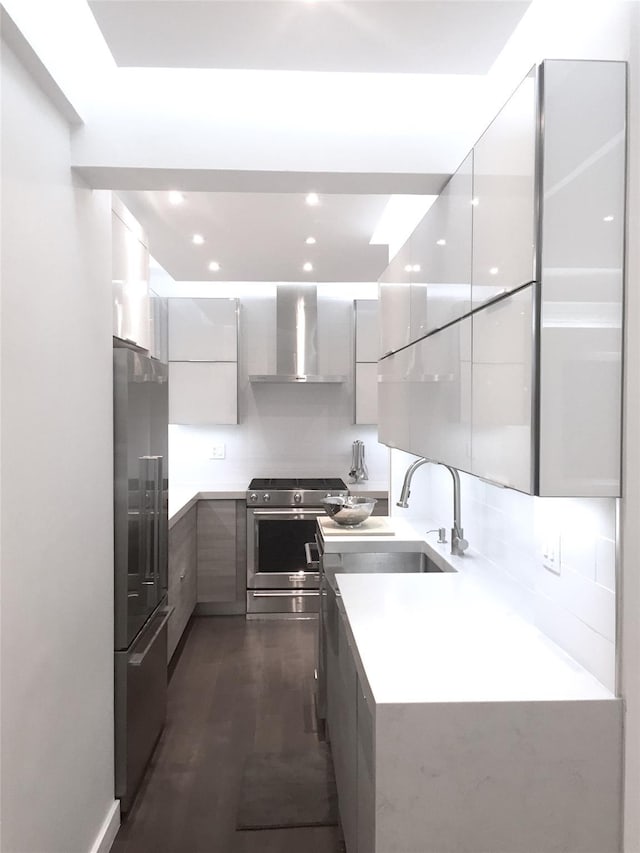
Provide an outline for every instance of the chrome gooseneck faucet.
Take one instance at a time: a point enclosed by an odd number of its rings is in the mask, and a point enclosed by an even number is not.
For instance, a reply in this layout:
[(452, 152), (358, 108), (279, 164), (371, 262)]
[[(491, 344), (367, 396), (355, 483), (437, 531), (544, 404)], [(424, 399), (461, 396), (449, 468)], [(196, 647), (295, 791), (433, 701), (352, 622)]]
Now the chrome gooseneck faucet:
[[(451, 473), (453, 480), (453, 526), (451, 530), (451, 555), (462, 556), (468, 547), (468, 542), (464, 538), (461, 522), (460, 495), (460, 482), (458, 470), (442, 463), (432, 462), (443, 466)], [(426, 458), (420, 458), (411, 464), (406, 471), (400, 496), (396, 506), (404, 508), (408, 507), (408, 503), (412, 478), (416, 470), (424, 464), (433, 461)]]

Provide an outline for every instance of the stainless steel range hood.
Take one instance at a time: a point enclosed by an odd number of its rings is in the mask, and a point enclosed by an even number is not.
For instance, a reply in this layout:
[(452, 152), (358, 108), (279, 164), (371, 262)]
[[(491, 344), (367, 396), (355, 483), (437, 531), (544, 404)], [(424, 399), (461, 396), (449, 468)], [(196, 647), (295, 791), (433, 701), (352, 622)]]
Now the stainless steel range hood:
[(277, 288), (277, 353), (275, 374), (249, 376), (250, 382), (273, 383), (340, 383), (346, 381), (346, 376), (328, 375), (319, 375), (318, 370), (317, 337), (317, 287), (313, 285), (295, 284), (280, 284)]

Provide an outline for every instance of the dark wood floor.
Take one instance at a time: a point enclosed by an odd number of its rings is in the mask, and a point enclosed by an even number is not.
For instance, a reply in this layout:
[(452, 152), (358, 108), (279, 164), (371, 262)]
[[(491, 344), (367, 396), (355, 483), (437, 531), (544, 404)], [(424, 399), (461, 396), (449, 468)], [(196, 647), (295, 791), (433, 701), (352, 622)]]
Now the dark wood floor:
[(316, 621), (273, 620), (247, 621), (242, 617), (195, 618), (169, 685), (167, 723), (132, 811), (118, 833), (111, 853), (295, 853), (341, 853), (344, 849), (337, 827), (248, 831), (235, 831), (235, 826), (244, 758), (253, 751), (264, 752), (301, 747), (317, 737), (313, 692)]

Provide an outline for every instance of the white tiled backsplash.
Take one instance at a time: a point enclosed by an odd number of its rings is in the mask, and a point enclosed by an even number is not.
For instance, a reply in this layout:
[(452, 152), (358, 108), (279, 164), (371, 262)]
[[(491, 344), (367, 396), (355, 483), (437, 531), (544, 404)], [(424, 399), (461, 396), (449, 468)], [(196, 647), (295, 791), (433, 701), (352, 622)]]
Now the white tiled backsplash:
[[(512, 601), (522, 614), (591, 672), (611, 690), (615, 690), (615, 643), (616, 621), (615, 587), (616, 571), (616, 498), (536, 498), (495, 486), (461, 473), (462, 522), (470, 547), (496, 566), (496, 575), (502, 570), (515, 580), (518, 593)], [(413, 479), (409, 509), (403, 510), (393, 506), (393, 512), (415, 519), (429, 519), (449, 529), (452, 524), (452, 484), (450, 474), (441, 466), (428, 464), (417, 470)], [(397, 498), (405, 470), (415, 457), (396, 451), (392, 451), (392, 506)], [(552, 555), (554, 571), (544, 568)]]

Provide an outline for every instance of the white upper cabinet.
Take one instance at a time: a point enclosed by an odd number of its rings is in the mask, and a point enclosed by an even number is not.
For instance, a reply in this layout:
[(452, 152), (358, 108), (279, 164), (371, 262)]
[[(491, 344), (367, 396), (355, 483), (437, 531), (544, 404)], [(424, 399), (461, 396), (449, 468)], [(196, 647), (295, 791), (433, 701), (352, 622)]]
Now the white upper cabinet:
[(392, 447), (410, 452), (412, 421), (411, 396), (411, 368), (415, 346), (406, 348), (379, 361), (378, 400), (378, 434), (380, 442)]
[(378, 300), (354, 300), (355, 323), (354, 406), (354, 424), (377, 424), (377, 379), (378, 367), (377, 363), (379, 346), (379, 309)]
[(378, 300), (374, 299), (367, 300), (359, 299), (354, 301), (355, 311), (355, 362), (377, 362), (379, 356), (380, 336), (379, 323)]
[(175, 361), (237, 361), (237, 299), (170, 298), (169, 303), (169, 344), (170, 360)]
[(160, 296), (150, 289), (149, 293), (150, 311), (150, 344), (149, 351), (151, 356), (164, 363), (168, 363), (168, 298)]
[(533, 69), (514, 93), (474, 147), (473, 176), (473, 234), (472, 297), (474, 308), (498, 295), (535, 280), (536, 208), (535, 188), (536, 172), (536, 77)]
[(196, 425), (232, 425), (238, 423), (237, 400), (237, 365), (232, 362), (169, 362), (169, 422), (173, 424)]
[(537, 285), (532, 284), (490, 305), (473, 315), (473, 346), (472, 473), (496, 483), (526, 492), (533, 491), (532, 448), (532, 403), (533, 381), (532, 365), (533, 349), (532, 327), (535, 290)]
[(381, 328), (380, 337), (380, 355), (395, 351), (409, 344), (411, 340), (411, 307), (410, 294), (412, 269), (411, 250), (410, 241), (407, 241), (392, 260), (379, 281), (379, 302), (380, 314), (385, 318)]
[[(526, 78), (473, 149), (471, 313), (456, 320), (454, 301), (445, 297), (443, 313), (435, 318), (430, 292), (432, 279), (448, 279), (449, 272), (437, 272), (438, 250), (450, 247), (442, 218), (441, 196), (409, 240), (411, 270), (419, 266), (425, 281), (410, 283), (409, 335), (425, 337), (380, 363), (380, 439), (391, 446), (442, 461), (496, 483), (540, 496), (611, 497), (620, 495), (621, 473), (623, 279), (626, 167), (626, 66), (623, 62), (556, 60), (546, 61)], [(462, 327), (470, 321), (472, 330), (471, 389), (471, 460), (468, 468), (461, 436), (465, 428), (468, 368), (463, 344), (469, 335)], [(388, 316), (382, 308), (382, 339), (400, 341), (400, 310)], [(457, 175), (460, 201), (468, 191), (468, 166)], [(447, 380), (459, 385), (449, 397), (445, 391)]]
[(238, 338), (239, 306), (238, 299), (169, 298), (169, 422), (176, 424), (211, 425), (238, 423)]
[(540, 495), (571, 495), (616, 496), (620, 494), (621, 443), (623, 280), (625, 196), (626, 100), (626, 65), (618, 62), (549, 61), (544, 63), (545, 127), (543, 138), (543, 170), (540, 361)]
[(113, 315), (113, 335), (133, 343), (145, 349), (150, 347), (149, 259), (149, 252), (146, 238), (139, 224), (117, 198), (113, 196), (112, 225), (112, 271)]
[(411, 409), (411, 428), (409, 452), (468, 471), (471, 464), (471, 377), (472, 373), (471, 328), (471, 318), (466, 318), (423, 339), (410, 348), (411, 360), (409, 367), (409, 393)]
[(411, 236), (412, 272), (411, 295), (411, 339), (416, 340), (425, 335), (468, 313), (471, 307), (472, 219), (472, 179), (473, 152), (470, 152)]

